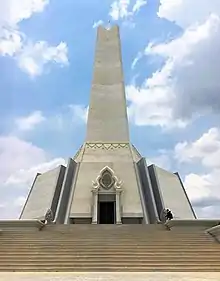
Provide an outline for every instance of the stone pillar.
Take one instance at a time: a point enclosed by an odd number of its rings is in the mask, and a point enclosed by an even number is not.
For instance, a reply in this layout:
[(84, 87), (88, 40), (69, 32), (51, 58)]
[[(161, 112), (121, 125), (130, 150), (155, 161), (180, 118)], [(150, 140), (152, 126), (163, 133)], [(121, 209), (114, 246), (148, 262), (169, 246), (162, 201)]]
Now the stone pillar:
[(97, 224), (98, 222), (98, 190), (92, 190), (93, 196), (92, 217), (92, 224)]
[(116, 190), (116, 224), (120, 224), (122, 223), (121, 220), (121, 190)]

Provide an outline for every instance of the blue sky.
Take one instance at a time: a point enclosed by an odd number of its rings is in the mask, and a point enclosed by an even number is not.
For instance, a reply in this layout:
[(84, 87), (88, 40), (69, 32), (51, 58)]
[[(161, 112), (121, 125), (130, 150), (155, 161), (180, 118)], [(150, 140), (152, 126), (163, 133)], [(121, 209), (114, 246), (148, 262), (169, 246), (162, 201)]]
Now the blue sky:
[[(5, 0), (0, 3), (0, 161), (0, 217), (4, 218), (17, 216), (24, 201), (35, 173), (39, 171), (45, 171), (65, 162), (68, 157), (72, 157), (84, 140), (86, 124), (86, 111), (89, 99), (92, 77), (96, 32), (96, 26), (100, 23), (106, 25), (109, 21), (120, 26), (123, 64), (130, 126), (131, 141), (147, 159), (149, 163), (153, 162), (166, 169), (180, 172), (188, 193), (200, 217), (220, 217), (218, 175), (220, 171), (220, 138), (219, 117), (220, 109), (219, 80), (218, 76), (220, 65), (218, 61), (220, 26), (220, 7), (219, 0), (194, 0), (193, 4), (188, 0), (183, 0), (176, 3), (170, 0), (85, 0), (76, 1), (64, 0), (31, 0), (27, 1)], [(11, 212), (7, 211), (10, 205)]]

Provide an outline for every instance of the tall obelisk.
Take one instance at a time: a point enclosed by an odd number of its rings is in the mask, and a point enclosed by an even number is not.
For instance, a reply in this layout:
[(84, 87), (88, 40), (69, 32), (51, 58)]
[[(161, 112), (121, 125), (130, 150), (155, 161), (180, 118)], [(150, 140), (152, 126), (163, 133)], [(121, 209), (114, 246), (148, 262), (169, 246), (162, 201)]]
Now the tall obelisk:
[(122, 65), (121, 50), (119, 32), (119, 28), (115, 26), (108, 30), (103, 27), (98, 28), (96, 48), (94, 67), (94, 74), (91, 92), (87, 129), (86, 142), (129, 142), (129, 133), (127, 116), (125, 92)]
[(96, 51), (94, 65), (94, 73), (92, 85), (87, 127), (86, 141), (79, 155), (75, 159), (80, 165), (75, 185), (69, 216), (76, 219), (91, 218), (96, 222), (98, 218), (97, 210), (98, 206), (97, 198), (102, 198), (101, 194), (105, 192), (107, 201), (112, 199), (114, 194), (114, 190), (101, 190), (94, 200), (94, 193), (92, 193), (93, 185), (97, 178), (102, 176), (102, 171), (106, 168), (111, 170), (117, 178), (119, 182), (123, 183), (121, 187), (122, 189), (120, 196), (120, 207), (116, 201), (116, 204), (120, 210), (120, 220), (133, 219), (143, 219), (143, 212), (140, 197), (137, 176), (132, 154), (132, 148), (129, 141), (129, 134), (124, 82), (123, 75), (120, 40), (119, 31), (118, 26), (113, 26), (110, 30), (100, 26), (97, 33)]

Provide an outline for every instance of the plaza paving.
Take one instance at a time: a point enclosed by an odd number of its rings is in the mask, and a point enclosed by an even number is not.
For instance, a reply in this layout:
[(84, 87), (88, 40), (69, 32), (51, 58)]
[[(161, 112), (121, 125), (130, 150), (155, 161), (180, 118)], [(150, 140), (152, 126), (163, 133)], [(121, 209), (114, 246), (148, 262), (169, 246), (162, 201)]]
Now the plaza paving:
[(14, 281), (59, 281), (102, 281), (106, 280), (111, 281), (162, 281), (189, 281), (187, 280), (194, 281), (207, 281), (205, 280), (214, 281), (220, 281), (220, 273), (213, 273), (206, 272), (202, 273), (0, 273), (0, 281), (9, 281), (7, 280)]

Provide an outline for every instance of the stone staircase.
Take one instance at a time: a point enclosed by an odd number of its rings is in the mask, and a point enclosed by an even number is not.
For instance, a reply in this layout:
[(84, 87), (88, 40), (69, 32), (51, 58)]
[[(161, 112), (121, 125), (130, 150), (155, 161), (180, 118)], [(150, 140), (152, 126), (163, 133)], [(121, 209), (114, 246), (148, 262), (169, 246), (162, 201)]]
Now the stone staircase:
[(220, 271), (220, 245), (212, 240), (208, 235), (204, 233), (205, 228), (200, 226), (184, 227), (176, 227), (169, 231), (162, 225), (156, 225), (49, 225), (45, 227), (40, 231), (35, 227), (29, 227), (3, 228), (0, 237), (0, 272), (18, 271), (37, 272), (43, 271), (62, 272), (103, 272), (122, 271), (126, 272), (131, 271), (135, 272), (152, 271), (186, 271), (190, 272), (209, 271)]

